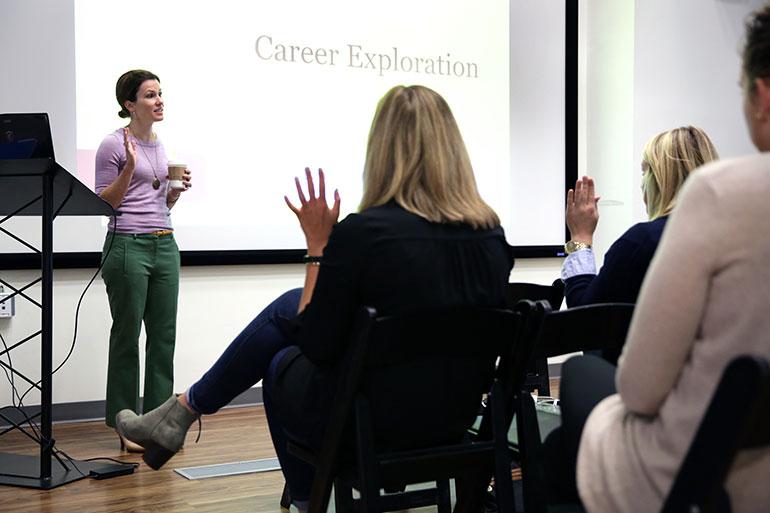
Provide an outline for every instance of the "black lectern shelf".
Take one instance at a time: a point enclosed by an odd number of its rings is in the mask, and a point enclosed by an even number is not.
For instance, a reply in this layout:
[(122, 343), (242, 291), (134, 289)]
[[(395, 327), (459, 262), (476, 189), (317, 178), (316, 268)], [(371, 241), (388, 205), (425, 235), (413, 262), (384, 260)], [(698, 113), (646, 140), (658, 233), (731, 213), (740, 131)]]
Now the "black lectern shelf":
[[(114, 215), (112, 207), (100, 198), (50, 158), (0, 160), (0, 216), (0, 225), (15, 216), (41, 216), (42, 248), (38, 249), (1, 226), (0, 231), (21, 243), (40, 256), (42, 277), (27, 286), (16, 288), (0, 279), (0, 283), (12, 290), (14, 294), (29, 300), (41, 308), (41, 329), (0, 352), (0, 357), (25, 343), (40, 337), (40, 381), (26, 377), (14, 368), (9, 370), (39, 390), (41, 397), (40, 416), (40, 450), (38, 456), (30, 456), (0, 453), (0, 484), (46, 489), (53, 488), (92, 475), (96, 476), (129, 472), (132, 466), (81, 461), (59, 460), (56, 467), (52, 468), (54, 440), (52, 430), (52, 378), (53, 342), (52, 338), (53, 300), (53, 222), (57, 215)], [(41, 302), (37, 303), (26, 296), (22, 291), (39, 280), (41, 284)], [(0, 418), (10, 424), (11, 428), (0, 434), (16, 429), (21, 430), (23, 426), (0, 413)]]

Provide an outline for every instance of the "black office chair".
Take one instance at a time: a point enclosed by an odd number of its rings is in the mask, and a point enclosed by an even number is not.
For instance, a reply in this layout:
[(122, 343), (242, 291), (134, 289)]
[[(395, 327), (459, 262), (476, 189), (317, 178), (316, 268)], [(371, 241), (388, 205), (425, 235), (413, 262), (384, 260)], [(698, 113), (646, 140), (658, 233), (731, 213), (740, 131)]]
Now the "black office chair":
[[(521, 383), (511, 384), (510, 360), (513, 356), (513, 344), (522, 316), (507, 310), (464, 308), (393, 317), (378, 317), (372, 309), (365, 309), (357, 316), (341, 382), (326, 429), (322, 448), (319, 452), (290, 441), (288, 450), (316, 467), (309, 508), (310, 513), (325, 513), (334, 483), (336, 511), (391, 511), (436, 504), (441, 513), (450, 512), (449, 479), (456, 478), (457, 511), (478, 511), (484, 489), (493, 474), (498, 483), (501, 511), (513, 512), (513, 493), (507, 435), (513, 412), (513, 392)], [(383, 424), (387, 424), (386, 417), (409, 418), (409, 412), (378, 411), (378, 396), (389, 381), (409, 379), (409, 383), (400, 382), (396, 390), (388, 390), (388, 394), (408, 394), (402, 401), (388, 396), (390, 404), (405, 404), (418, 408), (437, 408), (427, 391), (441, 385), (430, 370), (432, 365), (444, 365), (449, 358), (460, 369), (478, 369), (468, 373), (467, 387), (454, 405), (440, 405), (444, 410), (467, 414), (467, 426), (454, 433), (428, 432), (434, 442), (415, 447), (400, 447), (391, 440), (384, 442)], [(488, 402), (477, 437), (464, 432), (474, 420), (482, 394), (490, 391)], [(400, 491), (406, 484), (434, 482), (438, 485), (432, 489)], [(495, 361), (507, 372), (495, 375)], [(360, 491), (360, 499), (353, 499), (352, 488)], [(354, 450), (344, 442), (354, 440)], [(356, 454), (355, 459), (345, 458), (344, 454)], [(381, 489), (397, 491), (382, 495)], [(414, 365), (425, 372), (414, 372)], [(281, 501), (288, 503), (287, 493)], [(435, 415), (445, 415), (437, 409)]]
[[(535, 358), (547, 358), (582, 351), (620, 348), (624, 344), (635, 305), (622, 303), (596, 304), (558, 311), (550, 311), (550, 305), (542, 301), (537, 303), (538, 307), (546, 312), (539, 327), (527, 335), (534, 338), (532, 353)], [(549, 504), (542, 464), (543, 453), (540, 428), (534, 401), (527, 389), (523, 389), (516, 399), (516, 417), (518, 438), (519, 460), (522, 470), (522, 492), (525, 512), (530, 513), (549, 512)], [(578, 505), (555, 505), (559, 511), (583, 511)]]
[[(551, 310), (558, 311), (561, 307), (564, 298), (565, 288), (564, 282), (558, 277), (550, 286), (523, 282), (515, 282), (507, 284), (506, 293), (508, 307), (512, 309), (522, 300), (527, 300), (535, 302), (543, 300), (547, 302)], [(531, 391), (538, 390), (539, 395), (550, 396), (550, 378), (548, 368), (547, 358), (541, 357), (534, 357), (528, 367), (524, 387)]]
[[(676, 477), (662, 509), (662, 513), (696, 512), (705, 513), (726, 513), (731, 511), (729, 496), (724, 487), (726, 477), (739, 450), (770, 446), (770, 365), (765, 358), (750, 356), (742, 356), (733, 360), (725, 370)], [(767, 476), (756, 475), (756, 479), (766, 479)]]

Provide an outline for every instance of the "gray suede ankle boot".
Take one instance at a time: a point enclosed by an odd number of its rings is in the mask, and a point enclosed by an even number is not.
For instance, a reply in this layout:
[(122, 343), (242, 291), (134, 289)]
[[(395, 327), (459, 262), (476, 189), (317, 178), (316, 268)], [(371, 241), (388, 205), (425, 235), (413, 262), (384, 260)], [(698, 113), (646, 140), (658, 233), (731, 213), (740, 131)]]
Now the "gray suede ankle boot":
[(116, 427), (120, 435), (144, 447), (143, 460), (152, 468), (156, 470), (162, 466), (177, 452), (182, 448), (187, 431), (191, 425), (200, 415), (192, 413), (179, 402), (176, 395), (172, 395), (166, 402), (152, 411), (139, 415), (128, 409), (120, 411), (116, 416)]

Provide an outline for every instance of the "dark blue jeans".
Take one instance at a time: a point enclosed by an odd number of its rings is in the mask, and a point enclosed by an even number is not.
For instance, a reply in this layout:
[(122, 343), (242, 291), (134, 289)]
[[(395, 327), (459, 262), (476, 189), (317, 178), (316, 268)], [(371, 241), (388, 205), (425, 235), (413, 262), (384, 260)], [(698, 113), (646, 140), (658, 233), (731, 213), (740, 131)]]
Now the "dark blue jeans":
[(281, 295), (256, 316), (229, 345), (212, 367), (194, 384), (187, 390), (187, 398), (191, 407), (198, 412), (204, 414), (212, 414), (228, 404), (236, 397), (263, 379), (274, 356), (291, 342), (281, 328), (281, 323), (296, 317), (302, 289), (298, 288), (289, 291)]
[(270, 364), (263, 385), (263, 398), (266, 415), (274, 447), (279, 460), (283, 474), (288, 485), (292, 502), (299, 510), (308, 511), (310, 494), (315, 471), (313, 466), (289, 453), (287, 449), (287, 437), (281, 417), (277, 413), (275, 403), (276, 371), (285, 353), (291, 348), (287, 347), (280, 350)]
[(289, 291), (280, 296), (264, 309), (230, 344), (213, 366), (187, 392), (188, 403), (196, 411), (203, 414), (211, 414), (230, 403), (234, 398), (264, 378), (263, 397), (269, 428), (277, 454), (295, 506), (306, 511), (314, 472), (313, 467), (288, 453), (286, 449), (286, 436), (272, 405), (269, 391), (275, 369), (285, 350), (292, 342), (281, 328), (281, 323), (296, 317), (302, 288)]

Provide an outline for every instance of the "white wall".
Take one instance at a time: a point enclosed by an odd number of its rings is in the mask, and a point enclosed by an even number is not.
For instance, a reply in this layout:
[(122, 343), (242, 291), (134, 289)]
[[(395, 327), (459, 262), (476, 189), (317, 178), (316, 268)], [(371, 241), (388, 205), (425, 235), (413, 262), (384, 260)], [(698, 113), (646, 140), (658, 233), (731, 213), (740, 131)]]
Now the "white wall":
[(700, 126), (711, 136), (722, 158), (754, 152), (742, 116), (738, 83), (740, 60), (739, 55), (744, 19), (750, 12), (764, 4), (766, 0), (582, 0), (580, 4), (581, 24), (581, 158), (582, 172), (596, 178), (597, 192), (601, 195), (599, 224), (594, 240), (599, 257), (631, 224), (647, 219), (641, 193), (640, 157), (646, 141), (660, 131), (688, 124)]
[[(181, 391), (197, 379), (215, 360), (235, 335), (265, 306), (281, 293), (291, 288), (303, 286), (304, 268), (300, 265), (271, 265), (264, 266), (182, 267), (181, 276), (175, 373), (176, 390)], [(71, 359), (54, 378), (53, 397), (55, 403), (100, 400), (104, 398), (110, 315), (102, 278), (97, 278), (83, 300), (81, 308), (77, 342)], [(72, 340), (74, 317), (77, 301), (94, 270), (56, 270), (54, 287), (54, 361), (56, 366), (66, 356)], [(17, 303), (17, 315), (11, 319), (0, 319), (0, 332), (7, 342), (16, 341), (39, 329), (39, 310), (20, 299)], [(519, 260), (511, 276), (511, 280), (550, 284), (558, 275), (561, 259)], [(13, 365), (31, 376), (39, 376), (39, 344), (31, 340), (27, 346), (13, 351)], [(35, 278), (34, 271), (2, 271), (3, 278), (15, 286)], [(10, 387), (0, 382), (0, 405), (10, 404)], [(24, 404), (35, 404), (39, 402), (35, 394)], [(33, 292), (32, 297), (39, 298), (38, 290)]]
[[(633, 144), (636, 161), (649, 137), (663, 130), (689, 124), (703, 128), (713, 141), (722, 159), (755, 152), (744, 123), (739, 83), (740, 69), (740, 52), (744, 30), (744, 20), (749, 13), (768, 2), (764, 0), (645, 0), (636, 2), (635, 13), (634, 124)], [(637, 218), (644, 217), (644, 208), (640, 197), (635, 203), (634, 211)], [(637, 171), (634, 175), (634, 190), (640, 190), (641, 173)]]
[[(302, 269), (296, 265), (272, 266), (184, 267), (181, 274), (177, 346), (175, 362), (175, 382), (180, 391), (200, 376), (224, 349), (229, 341), (270, 301), (285, 290), (302, 285)], [(103, 283), (99, 276), (86, 295), (81, 308), (77, 343), (71, 359), (54, 378), (54, 402), (64, 402), (100, 400), (104, 398), (110, 315)], [(66, 355), (72, 340), (74, 316), (77, 300), (95, 270), (59, 270), (55, 272), (54, 297), (54, 360), (57, 365)], [(39, 327), (39, 310), (23, 301), (17, 301), (17, 315), (11, 320), (0, 320), (0, 331), (7, 340), (19, 340)], [(14, 366), (35, 376), (39, 373), (39, 346), (31, 341), (26, 349), (14, 350)], [(33, 271), (2, 272), (6, 280), (17, 286), (35, 276)], [(0, 386), (0, 403), (7, 404), (11, 398), (6, 386)]]
[(632, 204), (636, 197), (633, 188), (633, 176), (638, 168), (633, 165), (633, 87), (634, 35), (633, 0), (585, 0), (580, 3), (581, 45), (582, 65), (580, 69), (581, 127), (580, 131), (582, 156), (580, 173), (595, 177), (598, 193), (602, 198), (600, 205), (600, 220), (594, 238), (596, 253), (599, 260), (608, 248), (634, 221)]

